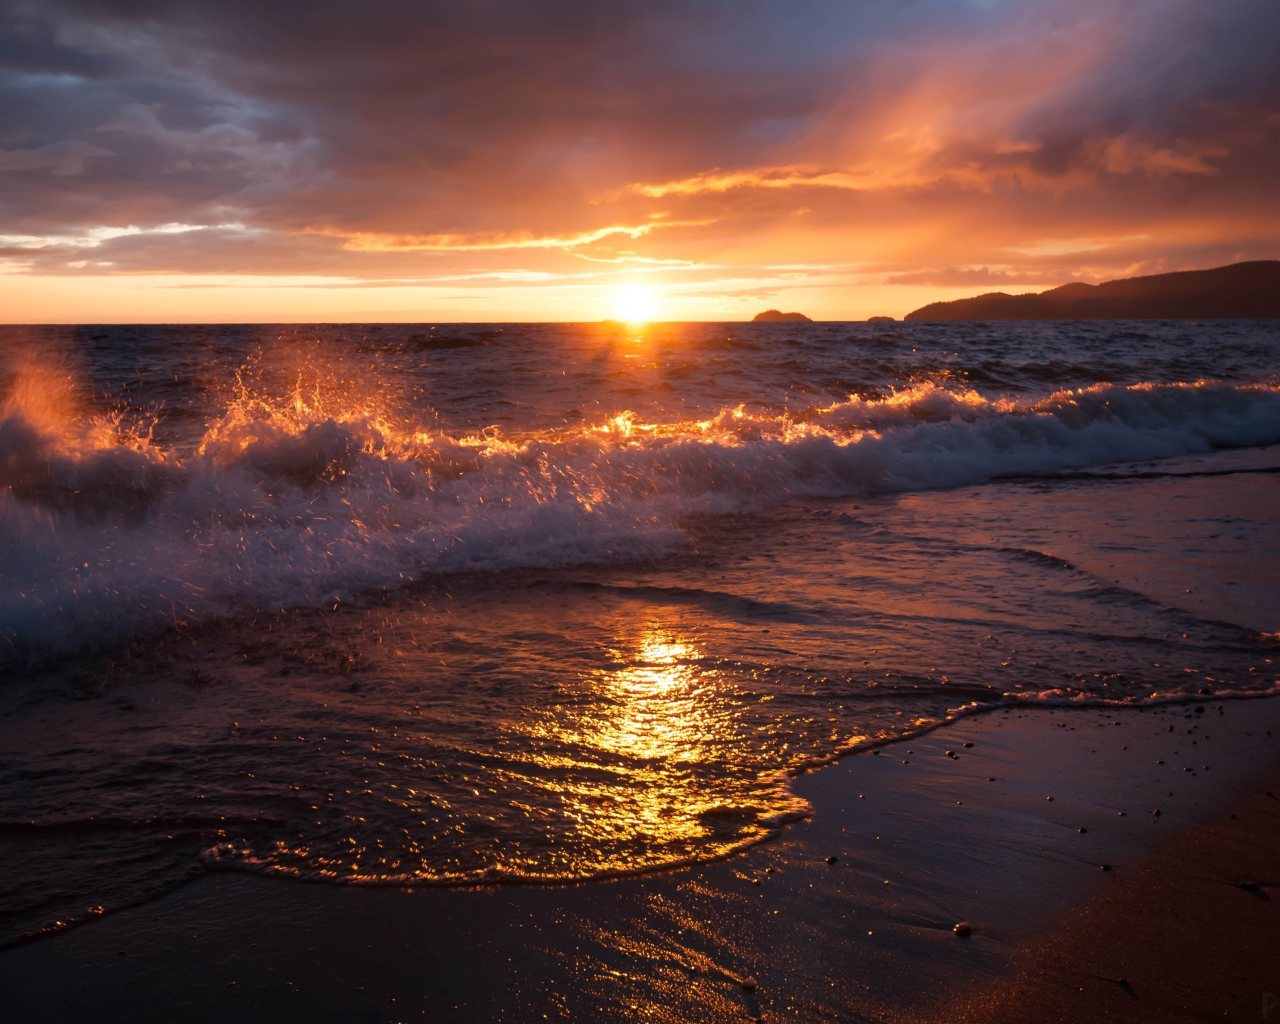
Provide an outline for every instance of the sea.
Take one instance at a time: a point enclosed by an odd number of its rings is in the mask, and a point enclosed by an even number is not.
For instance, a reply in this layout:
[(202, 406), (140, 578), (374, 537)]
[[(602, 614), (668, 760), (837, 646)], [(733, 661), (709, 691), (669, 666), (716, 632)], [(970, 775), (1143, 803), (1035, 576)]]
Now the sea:
[(1014, 707), (1124, 707), (1249, 698), (1280, 690), (1280, 321), (281, 325), (0, 327), (0, 883), (0, 947), (33, 940), (161, 896), (207, 872), (244, 872), (337, 886), (459, 886), (585, 882), (723, 858), (775, 837), (810, 812), (790, 786), (798, 773), (974, 715)]

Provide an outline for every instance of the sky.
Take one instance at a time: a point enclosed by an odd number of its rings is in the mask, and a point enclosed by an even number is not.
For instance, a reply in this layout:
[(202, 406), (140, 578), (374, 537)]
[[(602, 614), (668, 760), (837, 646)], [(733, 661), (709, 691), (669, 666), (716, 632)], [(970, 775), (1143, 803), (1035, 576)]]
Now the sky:
[(772, 307), (829, 320), (902, 315), (928, 302), (997, 290), (1016, 292), (1280, 255), (1280, 5), (1274, 0), (324, 0), (267, 3), (262, 0), (0, 0), (0, 322), (595, 321), (637, 310), (661, 320), (741, 320)]

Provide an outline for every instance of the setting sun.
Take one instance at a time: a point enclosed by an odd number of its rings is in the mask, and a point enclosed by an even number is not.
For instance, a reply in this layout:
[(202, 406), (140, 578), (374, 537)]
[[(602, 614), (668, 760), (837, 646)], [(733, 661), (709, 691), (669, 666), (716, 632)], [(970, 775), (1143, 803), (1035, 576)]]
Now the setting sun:
[(614, 313), (617, 318), (628, 323), (646, 322), (654, 318), (658, 305), (658, 297), (652, 288), (638, 285), (631, 285), (620, 288), (614, 297)]

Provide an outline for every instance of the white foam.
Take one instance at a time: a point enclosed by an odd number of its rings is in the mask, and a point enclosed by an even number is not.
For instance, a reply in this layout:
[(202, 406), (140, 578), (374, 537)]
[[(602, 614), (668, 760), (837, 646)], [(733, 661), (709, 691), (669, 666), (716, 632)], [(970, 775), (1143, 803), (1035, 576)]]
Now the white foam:
[(0, 420), (0, 621), (11, 650), (68, 649), (138, 631), (252, 609), (311, 605), (351, 599), (368, 588), (395, 588), (424, 574), (603, 561), (659, 555), (681, 543), (680, 518), (691, 513), (732, 512), (776, 504), (796, 495), (827, 496), (957, 487), (1011, 474), (1033, 474), (1280, 442), (1280, 388), (1203, 381), (1189, 384), (1093, 387), (1030, 400), (996, 399), (926, 383), (878, 402), (859, 399), (785, 415), (751, 415), (738, 408), (700, 422), (643, 425), (627, 415), (568, 433), (508, 438), (494, 432), (468, 438), (394, 429), (372, 412), (238, 403), (209, 428), (198, 452), (179, 456), (93, 422), (48, 421), (12, 402)]

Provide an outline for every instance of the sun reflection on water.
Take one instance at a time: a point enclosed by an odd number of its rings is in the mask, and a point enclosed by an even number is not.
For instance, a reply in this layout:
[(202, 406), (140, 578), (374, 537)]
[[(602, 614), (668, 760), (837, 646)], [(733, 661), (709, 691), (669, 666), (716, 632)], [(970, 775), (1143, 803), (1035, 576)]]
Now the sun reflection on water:
[(725, 765), (737, 759), (741, 728), (737, 704), (720, 692), (720, 671), (708, 662), (697, 641), (651, 623), (632, 641), (619, 643), (612, 651), (612, 663), (590, 673), (583, 680), (586, 692), (571, 714), (550, 716), (536, 732), (558, 751), (576, 751), (571, 759), (552, 758), (560, 770), (548, 784), (562, 802), (564, 816), (571, 821), (571, 844), (582, 860), (567, 866), (577, 873), (612, 873), (723, 854), (769, 834), (773, 825), (770, 805), (777, 802), (777, 781), (760, 779), (748, 764)]
[[(444, 719), (434, 717), (432, 688), (419, 689), (416, 681), (435, 673), (428, 663), (399, 651), (416, 704), (374, 724), (366, 737), (347, 734), (331, 752), (326, 739), (315, 749), (326, 765), (324, 797), (312, 797), (315, 818), (290, 841), (269, 843), (266, 835), (229, 837), (203, 854), (206, 865), (361, 885), (458, 885), (509, 882), (559, 883), (630, 874), (720, 858), (765, 839), (809, 809), (788, 787), (790, 729), (768, 724), (777, 714), (761, 710), (738, 670), (710, 652), (698, 632), (664, 620), (632, 621), (593, 607), (591, 619), (613, 618), (610, 628), (584, 647), (565, 647), (561, 632), (546, 632), (543, 605), (525, 651), (509, 649), (501, 663), (486, 656), (484, 674), (502, 670), (517, 688), (503, 711), (494, 705), (494, 691), (473, 676), (466, 681), (477, 714), (458, 716), (450, 697), (439, 696), (452, 710)], [(526, 669), (557, 658), (562, 670), (542, 679), (525, 676)], [(362, 694), (349, 703), (358, 715), (367, 709)]]

